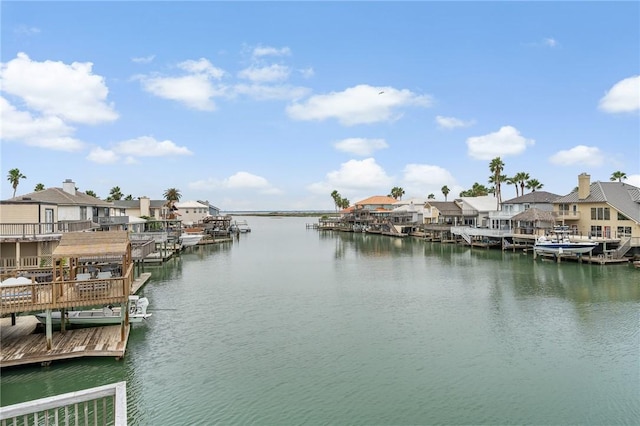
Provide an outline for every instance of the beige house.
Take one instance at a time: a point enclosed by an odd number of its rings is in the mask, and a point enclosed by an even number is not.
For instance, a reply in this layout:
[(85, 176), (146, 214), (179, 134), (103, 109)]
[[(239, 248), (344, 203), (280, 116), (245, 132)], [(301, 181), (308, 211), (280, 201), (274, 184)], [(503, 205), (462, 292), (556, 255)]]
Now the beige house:
[(621, 182), (598, 182), (591, 183), (589, 174), (583, 173), (578, 176), (578, 187), (575, 191), (554, 201), (554, 211), (558, 223), (569, 226), (576, 234), (580, 235), (613, 239), (632, 239), (632, 246), (640, 246), (640, 188)]

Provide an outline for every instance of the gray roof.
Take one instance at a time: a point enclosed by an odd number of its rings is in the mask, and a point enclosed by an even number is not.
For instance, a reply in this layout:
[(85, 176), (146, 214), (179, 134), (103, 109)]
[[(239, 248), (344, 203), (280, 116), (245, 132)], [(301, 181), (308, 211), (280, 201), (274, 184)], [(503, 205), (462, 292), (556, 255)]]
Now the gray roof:
[(37, 202), (42, 202), (60, 205), (75, 205), (86, 206), (111, 207), (112, 203), (97, 198), (77, 190), (75, 195), (66, 192), (61, 188), (52, 187), (41, 191), (33, 192), (12, 198), (11, 198), (6, 201), (15, 202), (22, 202), (26, 203)]
[(549, 203), (553, 203), (560, 195), (555, 194), (545, 191), (533, 191), (531, 192), (505, 201), (501, 204), (521, 204), (528, 203), (532, 204)]
[(608, 204), (635, 222), (640, 224), (640, 188), (634, 186), (623, 182), (602, 182), (598, 181), (590, 184), (590, 193), (588, 197), (584, 199), (579, 199), (577, 190), (555, 200), (554, 203), (570, 204), (571, 203), (604, 203)]
[(460, 206), (456, 203), (452, 201), (427, 201), (426, 205), (427, 204), (436, 208), (437, 208), (440, 213), (445, 216), (462, 216), (462, 210)]
[[(134, 200), (114, 200), (113, 203), (114, 207), (124, 208), (129, 209), (136, 209), (140, 207), (140, 199)], [(166, 206), (168, 200), (150, 200), (150, 208), (161, 208)]]

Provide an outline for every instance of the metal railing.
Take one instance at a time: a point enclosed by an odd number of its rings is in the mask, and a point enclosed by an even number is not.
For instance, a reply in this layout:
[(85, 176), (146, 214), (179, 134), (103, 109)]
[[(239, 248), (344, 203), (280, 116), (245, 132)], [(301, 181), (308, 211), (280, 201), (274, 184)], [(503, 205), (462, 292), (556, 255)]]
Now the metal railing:
[(35, 400), (3, 407), (0, 407), (0, 426), (53, 425), (104, 425), (127, 426), (127, 409), (126, 382), (117, 382), (117, 383)]

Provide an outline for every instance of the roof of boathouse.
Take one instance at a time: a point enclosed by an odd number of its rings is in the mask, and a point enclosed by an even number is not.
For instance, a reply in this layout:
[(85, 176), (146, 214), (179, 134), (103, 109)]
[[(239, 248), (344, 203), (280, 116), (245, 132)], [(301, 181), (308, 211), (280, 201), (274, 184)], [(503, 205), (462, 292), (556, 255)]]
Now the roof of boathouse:
[(555, 224), (555, 217), (552, 212), (543, 210), (536, 208), (530, 208), (512, 217), (511, 220), (521, 221), (526, 222), (546, 222), (551, 224)]
[(59, 245), (53, 250), (53, 258), (72, 257), (113, 257), (126, 255), (130, 247), (130, 243), (129, 236), (127, 231), (108, 231), (104, 232), (72, 232), (62, 234)]

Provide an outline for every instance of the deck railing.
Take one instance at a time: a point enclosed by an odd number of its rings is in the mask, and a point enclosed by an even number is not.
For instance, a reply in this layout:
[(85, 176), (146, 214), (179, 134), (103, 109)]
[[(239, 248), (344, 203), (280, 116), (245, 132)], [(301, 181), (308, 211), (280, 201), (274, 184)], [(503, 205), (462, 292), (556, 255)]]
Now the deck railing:
[(16, 237), (25, 238), (29, 237), (33, 238), (47, 235), (81, 231), (92, 229), (94, 225), (91, 220), (83, 220), (81, 221), (64, 221), (48, 223), (0, 223), (0, 236), (4, 237)]
[(116, 383), (102, 386), (7, 406), (0, 408), (0, 426), (50, 425), (104, 425), (127, 426), (127, 409), (126, 382), (118, 382)]

